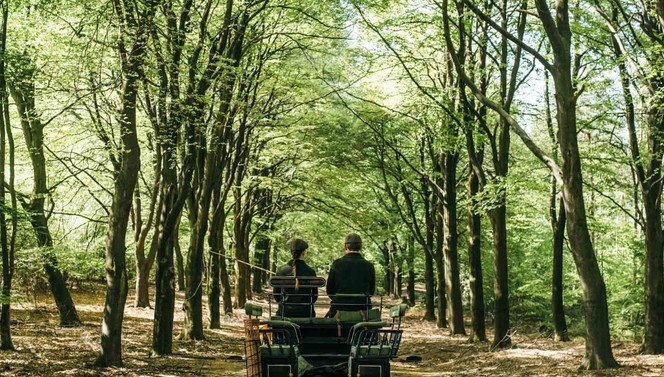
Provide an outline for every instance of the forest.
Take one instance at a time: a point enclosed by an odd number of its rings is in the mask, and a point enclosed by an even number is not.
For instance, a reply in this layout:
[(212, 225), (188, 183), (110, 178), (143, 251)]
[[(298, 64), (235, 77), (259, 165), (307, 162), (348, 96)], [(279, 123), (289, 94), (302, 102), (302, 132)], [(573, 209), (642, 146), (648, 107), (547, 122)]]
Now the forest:
[(603, 369), (602, 375), (660, 375), (664, 374), (664, 233), (662, 207), (664, 140), (664, 0), (0, 0), (0, 247), (2, 255), (0, 338), (0, 373), (11, 375), (244, 375), (242, 328), (245, 303), (269, 301), (269, 277), (291, 258), (285, 243), (296, 236), (309, 242), (307, 261), (323, 278), (343, 251), (343, 237), (354, 231), (364, 238), (363, 256), (375, 265), (378, 294), (387, 302), (408, 303), (401, 355), (421, 356), (422, 363), (394, 362), (393, 376), (488, 375), (568, 375)]

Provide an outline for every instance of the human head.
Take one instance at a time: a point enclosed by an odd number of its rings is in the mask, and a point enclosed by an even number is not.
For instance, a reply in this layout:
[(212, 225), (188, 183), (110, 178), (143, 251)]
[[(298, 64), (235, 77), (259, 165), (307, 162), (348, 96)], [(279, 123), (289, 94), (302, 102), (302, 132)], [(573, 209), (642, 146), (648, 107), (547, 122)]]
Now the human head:
[(344, 250), (347, 252), (359, 252), (362, 248), (362, 242), (361, 238), (358, 234), (354, 233), (350, 233), (345, 237), (344, 244)]
[(303, 254), (308, 247), (308, 243), (302, 239), (296, 238), (291, 240), (287, 243), (287, 248), (291, 253), (293, 259), (300, 259)]

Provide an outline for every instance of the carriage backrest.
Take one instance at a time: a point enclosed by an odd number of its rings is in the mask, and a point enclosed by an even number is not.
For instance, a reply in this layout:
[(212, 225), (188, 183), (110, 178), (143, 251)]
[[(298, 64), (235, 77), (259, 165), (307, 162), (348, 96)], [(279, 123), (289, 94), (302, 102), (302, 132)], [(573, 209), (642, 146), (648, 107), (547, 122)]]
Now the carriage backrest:
[[(269, 283), (271, 287), (276, 288), (295, 288), (296, 286), (296, 278), (292, 276), (274, 276), (270, 278)], [(325, 287), (326, 281), (323, 277), (297, 277), (298, 284), (297, 285), (300, 288), (316, 288)]]
[(390, 317), (394, 319), (395, 318), (400, 318), (404, 316), (406, 311), (407, 310), (409, 306), (406, 304), (400, 304), (394, 306), (390, 308)]
[(245, 314), (251, 317), (252, 316), (258, 317), (262, 316), (262, 308), (260, 305), (247, 302), (245, 305)]

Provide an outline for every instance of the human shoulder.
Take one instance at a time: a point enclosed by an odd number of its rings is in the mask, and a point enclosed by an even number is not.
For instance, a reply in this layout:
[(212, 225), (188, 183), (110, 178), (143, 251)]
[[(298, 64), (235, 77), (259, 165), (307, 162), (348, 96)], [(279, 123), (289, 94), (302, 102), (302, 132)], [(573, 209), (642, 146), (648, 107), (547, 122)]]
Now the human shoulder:
[(298, 271), (298, 275), (300, 275), (300, 271), (307, 275), (316, 276), (316, 272), (315, 269), (310, 266), (304, 261), (298, 260), (298, 267), (297, 265)]
[(288, 264), (284, 264), (286, 265), (282, 265), (277, 271), (276, 275), (279, 276), (287, 276), (292, 274), (292, 267)]

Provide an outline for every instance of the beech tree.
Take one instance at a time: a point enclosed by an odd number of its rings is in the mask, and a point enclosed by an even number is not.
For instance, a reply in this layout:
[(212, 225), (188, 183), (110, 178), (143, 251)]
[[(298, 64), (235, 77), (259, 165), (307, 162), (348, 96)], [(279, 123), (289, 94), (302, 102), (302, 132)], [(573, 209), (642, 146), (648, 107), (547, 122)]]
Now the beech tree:
[(122, 346), (121, 339), (124, 310), (128, 289), (126, 262), (126, 248), (125, 244), (132, 199), (140, 167), (140, 148), (136, 128), (137, 98), (150, 29), (152, 20), (156, 11), (157, 2), (149, 1), (136, 7), (129, 4), (123, 4), (118, 0), (113, 2), (114, 15), (118, 24), (118, 52), (121, 63), (123, 79), (120, 108), (118, 112), (118, 122), (121, 139), (121, 149), (119, 155), (119, 167), (115, 177), (113, 202), (110, 215), (106, 251), (106, 273), (107, 287), (101, 337), (101, 351), (95, 364), (101, 367), (122, 365)]
[[(463, 69), (457, 57), (452, 57), (458, 73), (463, 76), (475, 96), (493, 110), (500, 114), (534, 154), (552, 170), (559, 184), (561, 183), (567, 221), (567, 231), (575, 263), (582, 283), (586, 325), (586, 353), (583, 367), (589, 369), (613, 368), (618, 366), (611, 349), (606, 289), (598, 264), (588, 228), (584, 198), (582, 173), (577, 136), (576, 102), (581, 93), (573, 81), (573, 58), (571, 53), (572, 33), (570, 26), (568, 1), (560, 0), (556, 2), (556, 17), (555, 20), (546, 1), (535, 1), (538, 15), (547, 37), (553, 56), (553, 62), (549, 61), (534, 49), (497, 24), (469, 1), (463, 1), (478, 17), (536, 58), (552, 75), (556, 96), (557, 120), (560, 138), (559, 140), (563, 165), (562, 170), (554, 161), (539, 148), (508, 112), (482, 94), (463, 72)], [(450, 34), (450, 21), (447, 15), (448, 2), (444, 0), (442, 9), (445, 25), (445, 37), (447, 46), (454, 46)]]
[[(0, 229), (0, 244), (2, 256), (2, 279), (0, 323), (0, 350), (14, 350), (11, 334), (10, 318), (11, 312), (11, 290), (14, 271), (14, 255), (13, 244), (10, 245), (7, 238), (8, 230), (5, 212), (6, 204), (4, 184), (0, 189)], [(8, 1), (2, 1), (0, 8), (2, 15), (0, 29), (0, 170), (0, 182), (5, 182), (5, 169), (7, 149), (6, 147), (7, 131), (11, 129), (9, 113), (9, 104), (6, 77), (6, 59), (8, 8)], [(10, 189), (13, 189), (13, 162), (12, 160)], [(14, 222), (13, 232), (15, 232), (16, 222)]]
[[(642, 228), (645, 235), (646, 256), (645, 271), (645, 334), (643, 346), (645, 352), (649, 354), (664, 354), (664, 314), (661, 309), (664, 305), (664, 230), (662, 226), (662, 159), (664, 152), (662, 141), (664, 134), (664, 98), (662, 92), (664, 81), (664, 68), (661, 63), (664, 44), (661, 34), (664, 27), (664, 5), (660, 2), (624, 3), (614, 1), (596, 2), (596, 8), (606, 24), (612, 38), (611, 45), (620, 77), (625, 113), (625, 119), (634, 174), (641, 193), (642, 208), (645, 214)], [(633, 98), (632, 91), (633, 86), (645, 87), (646, 94), (641, 96), (641, 105), (647, 114), (643, 120), (637, 113), (637, 101)], [(646, 142), (641, 144), (638, 134), (640, 128), (647, 132)]]

